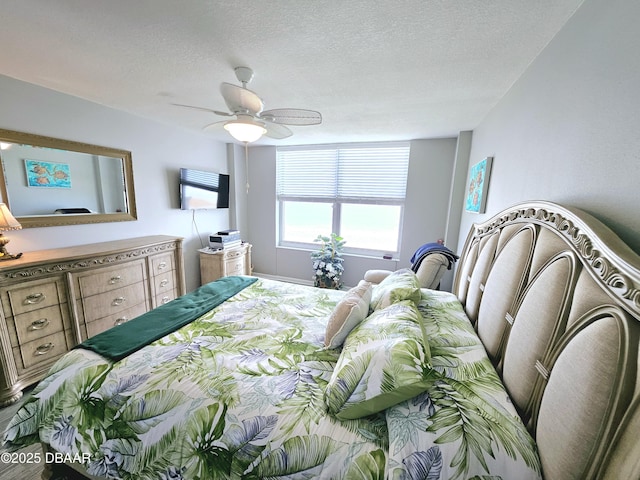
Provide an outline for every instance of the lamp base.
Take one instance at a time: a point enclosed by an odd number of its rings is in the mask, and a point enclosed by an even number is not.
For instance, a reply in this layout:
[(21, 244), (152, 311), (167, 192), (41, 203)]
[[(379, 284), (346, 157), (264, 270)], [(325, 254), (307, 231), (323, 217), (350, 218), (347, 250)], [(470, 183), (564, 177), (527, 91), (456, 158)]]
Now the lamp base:
[(6, 246), (9, 242), (9, 239), (0, 233), (0, 261), (7, 260), (12, 260), (20, 258), (22, 255), (22, 253), (16, 254), (11, 254), (6, 250)]

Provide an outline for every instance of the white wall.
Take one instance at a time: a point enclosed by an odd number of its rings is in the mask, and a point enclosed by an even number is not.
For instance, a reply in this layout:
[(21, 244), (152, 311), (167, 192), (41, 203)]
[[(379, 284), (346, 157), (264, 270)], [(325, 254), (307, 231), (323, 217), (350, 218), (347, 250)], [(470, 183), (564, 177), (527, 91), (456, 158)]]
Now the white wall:
[(230, 187), (230, 204), (230, 227), (239, 230), (243, 235), (249, 231), (247, 209), (247, 183), (246, 170), (245, 151), (244, 147), (230, 142), (227, 146), (227, 155), (228, 169), (231, 176)]
[(8, 129), (127, 150), (132, 153), (138, 220), (130, 222), (25, 229), (6, 233), (11, 240), (7, 250), (13, 253), (30, 251), (148, 235), (163, 234), (185, 237), (185, 274), (189, 291), (199, 286), (199, 267), (197, 249), (206, 244), (206, 236), (209, 232), (229, 228), (229, 210), (199, 211), (195, 214), (196, 225), (192, 224), (192, 212), (179, 210), (178, 193), (179, 167), (186, 167), (227, 173), (226, 145), (212, 140), (206, 136), (162, 124), (9, 78), (0, 76), (0, 128)]
[(471, 224), (520, 201), (535, 199), (544, 199), (578, 207), (597, 217), (619, 234), (633, 249), (640, 252), (640, 55), (640, 37), (638, 30), (640, 3), (634, 0), (586, 0), (564, 27), (501, 101), (474, 131), (470, 163), (474, 163), (486, 156), (494, 156), (486, 215), (463, 214), (460, 233), (462, 243)]
[[(640, 252), (640, 224), (638, 183), (640, 179), (640, 55), (640, 39), (636, 25), (640, 15), (640, 2), (628, 0), (587, 0), (514, 86), (474, 131), (468, 165), (463, 164), (471, 133), (462, 134), (457, 153), (455, 139), (413, 141), (406, 216), (400, 262), (356, 257), (347, 258), (345, 281), (354, 285), (367, 268), (394, 268), (406, 265), (416, 246), (443, 236), (456, 230), (457, 203), (461, 205), (459, 175), (468, 171), (469, 165), (488, 155), (494, 157), (486, 215), (461, 214), (458, 243), (461, 247), (471, 224), (519, 201), (542, 198), (585, 209), (612, 227), (631, 247)], [(132, 151), (139, 221), (130, 222), (28, 229), (8, 233), (10, 252), (35, 250), (153, 234), (185, 236), (185, 260), (188, 291), (199, 285), (197, 249), (206, 244), (207, 233), (237, 225), (253, 246), (254, 271), (311, 280), (309, 252), (275, 248), (275, 148), (254, 146), (249, 153), (249, 194), (244, 193), (244, 151), (236, 146), (228, 147), (199, 134), (158, 123), (52, 91), (0, 76), (0, 128), (9, 129), (118, 148)], [(181, 166), (236, 174), (233, 187), (238, 198), (235, 209), (196, 213), (194, 225), (191, 212), (178, 210), (178, 170)], [(454, 251), (453, 238), (446, 238)], [(455, 193), (449, 200), (450, 185)]]
[[(410, 266), (409, 259), (420, 245), (445, 237), (450, 186), (455, 156), (456, 139), (449, 139), (417, 140), (411, 141), (411, 152), (400, 257), (398, 261), (350, 255), (345, 256), (345, 272), (343, 279), (346, 285), (356, 285), (367, 269), (394, 269)], [(247, 199), (247, 210), (249, 230), (245, 236), (252, 244), (254, 272), (311, 282), (313, 273), (309, 255), (311, 251), (276, 247), (276, 234), (277, 230), (275, 184), (276, 178), (276, 147), (251, 147), (249, 151), (249, 179), (250, 187)]]

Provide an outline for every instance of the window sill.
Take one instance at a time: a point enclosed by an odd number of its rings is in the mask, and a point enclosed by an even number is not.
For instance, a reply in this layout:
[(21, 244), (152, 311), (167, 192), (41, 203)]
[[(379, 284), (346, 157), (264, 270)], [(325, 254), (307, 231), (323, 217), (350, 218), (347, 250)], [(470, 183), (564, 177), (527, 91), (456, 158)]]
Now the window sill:
[[(343, 257), (347, 258), (351, 257), (356, 258), (372, 259), (385, 261), (392, 262), (398, 262), (399, 260), (398, 256), (393, 256), (390, 258), (383, 257), (382, 255), (364, 254), (355, 253), (351, 252), (343, 252)], [(276, 246), (276, 249), (281, 250), (302, 251), (310, 253), (316, 251), (316, 249), (299, 247), (287, 246)]]

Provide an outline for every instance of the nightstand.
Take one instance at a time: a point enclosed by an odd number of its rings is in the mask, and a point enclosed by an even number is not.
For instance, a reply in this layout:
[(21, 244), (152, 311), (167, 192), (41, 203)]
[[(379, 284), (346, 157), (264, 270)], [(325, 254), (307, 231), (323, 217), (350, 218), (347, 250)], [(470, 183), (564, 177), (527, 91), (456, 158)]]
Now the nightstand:
[(222, 277), (234, 275), (251, 275), (252, 271), (251, 260), (251, 244), (244, 243), (239, 246), (234, 248), (212, 251), (209, 249), (200, 249), (200, 262), (201, 284), (203, 285)]

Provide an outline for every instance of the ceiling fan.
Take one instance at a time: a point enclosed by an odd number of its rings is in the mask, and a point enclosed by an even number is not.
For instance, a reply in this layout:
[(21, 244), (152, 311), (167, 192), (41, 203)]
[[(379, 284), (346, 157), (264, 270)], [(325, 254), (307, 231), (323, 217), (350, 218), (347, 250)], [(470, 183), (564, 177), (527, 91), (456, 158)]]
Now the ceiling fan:
[(220, 91), (230, 112), (220, 111), (203, 107), (181, 104), (174, 105), (208, 111), (220, 116), (236, 118), (232, 120), (215, 122), (204, 127), (204, 131), (218, 128), (221, 124), (236, 140), (246, 143), (256, 141), (264, 135), (276, 139), (283, 139), (292, 135), (292, 131), (285, 125), (299, 126), (320, 124), (322, 120), (321, 114), (317, 111), (293, 108), (286, 108), (263, 110), (264, 104), (261, 98), (254, 92), (246, 88), (251, 81), (254, 74), (253, 70), (247, 67), (236, 67), (234, 70), (237, 78), (243, 85), (239, 86), (224, 82), (221, 84)]

